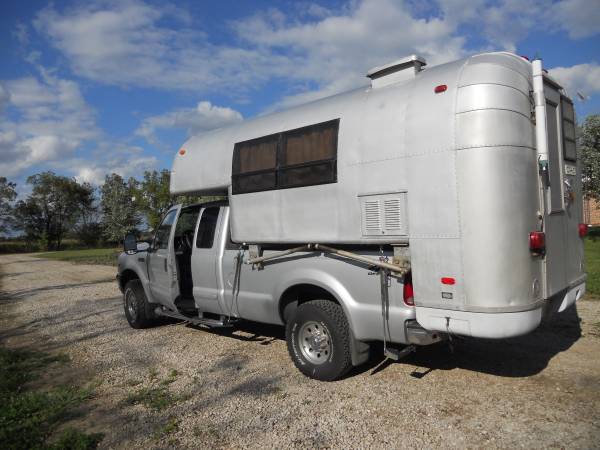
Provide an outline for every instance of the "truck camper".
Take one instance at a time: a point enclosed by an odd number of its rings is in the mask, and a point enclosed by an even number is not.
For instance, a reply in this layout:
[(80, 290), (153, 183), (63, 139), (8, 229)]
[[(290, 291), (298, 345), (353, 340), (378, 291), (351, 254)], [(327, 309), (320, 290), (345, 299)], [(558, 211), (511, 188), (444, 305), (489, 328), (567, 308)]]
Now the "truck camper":
[(371, 343), (383, 341), (386, 356), (397, 359), (418, 348), (458, 335), (486, 338), (503, 338), (530, 333), (548, 313), (562, 312), (585, 294), (583, 236), (580, 164), (575, 145), (575, 118), (573, 104), (559, 84), (542, 67), (541, 60), (530, 61), (508, 52), (478, 54), (461, 60), (429, 68), (423, 58), (415, 55), (368, 71), (369, 86), (189, 138), (175, 156), (171, 176), (171, 194), (220, 194), (228, 200), (169, 209), (148, 248), (137, 245), (133, 236), (125, 237), (125, 251), (119, 258), (119, 284), (124, 294), (125, 314), (135, 328), (151, 325), (158, 316), (170, 316), (208, 327), (233, 326), (238, 319), (285, 325), (289, 353), (296, 366), (309, 377), (332, 381), (367, 359)]

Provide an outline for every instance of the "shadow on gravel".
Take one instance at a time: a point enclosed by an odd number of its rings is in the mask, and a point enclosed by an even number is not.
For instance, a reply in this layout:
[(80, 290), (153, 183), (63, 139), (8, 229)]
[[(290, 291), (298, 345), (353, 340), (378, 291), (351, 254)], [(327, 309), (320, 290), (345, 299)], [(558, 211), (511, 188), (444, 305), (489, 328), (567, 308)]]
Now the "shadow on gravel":
[[(539, 373), (546, 368), (550, 360), (559, 353), (569, 349), (581, 336), (580, 319), (575, 305), (561, 313), (557, 313), (533, 332), (520, 337), (496, 340), (457, 337), (453, 338), (454, 352), (452, 353), (447, 342), (421, 348), (396, 364), (408, 363), (423, 368), (410, 374), (415, 378), (422, 378), (434, 370), (452, 370), (458, 368), (505, 377), (528, 377)], [(244, 341), (257, 342), (262, 345), (268, 345), (275, 340), (285, 340), (284, 327), (243, 321), (231, 328), (221, 329), (202, 329), (203, 331)], [(384, 360), (381, 344), (373, 344), (370, 358), (368, 362), (351, 370), (345, 378), (354, 376), (369, 371), (374, 375), (384, 370), (389, 366), (396, 363), (390, 360)], [(243, 334), (237, 334), (240, 330)]]
[(0, 302), (7, 301), (18, 301), (30, 296), (45, 292), (82, 287), (87, 287), (114, 281), (114, 279), (110, 279), (98, 280), (93, 282), (77, 283), (59, 285), (47, 286), (19, 291), (15, 291), (8, 293), (4, 293), (4, 295), (0, 296)]
[[(450, 351), (448, 343), (443, 343), (427, 347), (420, 348), (414, 353), (398, 363), (409, 363), (425, 369), (414, 371), (411, 375), (416, 378), (422, 378), (434, 370), (451, 370), (457, 368), (505, 377), (528, 377), (539, 373), (547, 367), (550, 360), (558, 354), (570, 348), (581, 336), (580, 319), (575, 305), (563, 312), (556, 314), (532, 333), (514, 338), (495, 340), (460, 337), (453, 339), (454, 353)], [(380, 355), (377, 363), (383, 363), (381, 368), (376, 368), (375, 374), (394, 362), (383, 362)]]

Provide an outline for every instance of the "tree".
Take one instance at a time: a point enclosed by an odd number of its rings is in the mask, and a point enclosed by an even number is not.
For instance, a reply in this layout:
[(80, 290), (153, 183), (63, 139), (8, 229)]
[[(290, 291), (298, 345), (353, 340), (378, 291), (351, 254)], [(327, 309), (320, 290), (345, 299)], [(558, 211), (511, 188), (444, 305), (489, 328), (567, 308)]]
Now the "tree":
[(144, 178), (139, 185), (139, 203), (141, 212), (145, 215), (148, 224), (153, 230), (157, 227), (160, 221), (172, 203), (172, 198), (170, 194), (170, 171), (166, 169), (159, 171), (144, 171)]
[(105, 183), (100, 187), (101, 197), (101, 208), (103, 215), (102, 219), (103, 233), (107, 240), (114, 243), (121, 241), (125, 234), (136, 229), (141, 222), (140, 216), (136, 202), (136, 195), (138, 192), (138, 183), (133, 177), (126, 181), (118, 174), (114, 173), (105, 177)]
[(23, 201), (18, 202), (14, 209), (15, 227), (24, 230), (28, 238), (39, 240), (43, 247), (50, 249), (54, 243), (57, 249), (61, 248), (62, 240), (66, 233), (71, 230), (82, 216), (93, 207), (94, 195), (94, 190), (89, 183), (80, 184), (73, 178), (56, 175), (52, 172), (48, 171), (28, 177), (27, 181), (32, 187), (32, 193)]
[(8, 181), (5, 177), (0, 177), (0, 233), (5, 233), (8, 229), (11, 218), (12, 208), (12, 203), (16, 198), (17, 194), (15, 189), (17, 184)]
[(579, 147), (581, 155), (583, 191), (584, 195), (591, 198), (600, 199), (600, 115), (589, 115), (583, 124), (579, 138)]
[(143, 181), (140, 182), (138, 194), (140, 210), (145, 217), (150, 228), (155, 229), (171, 205), (178, 204), (190, 204), (204, 201), (219, 200), (225, 198), (217, 196), (206, 196), (202, 197), (198, 196), (183, 195), (173, 196), (170, 193), (170, 170), (164, 169), (159, 172), (155, 170), (145, 172)]

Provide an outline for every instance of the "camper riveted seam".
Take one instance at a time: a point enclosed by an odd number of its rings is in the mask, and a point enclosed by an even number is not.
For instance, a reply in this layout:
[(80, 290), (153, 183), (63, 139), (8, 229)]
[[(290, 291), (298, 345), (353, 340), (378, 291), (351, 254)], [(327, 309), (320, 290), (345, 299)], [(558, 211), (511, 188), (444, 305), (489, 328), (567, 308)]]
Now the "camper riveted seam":
[[(457, 163), (457, 144), (456, 139), (457, 117), (456, 111), (458, 103), (458, 96), (460, 92), (460, 87), (456, 87), (453, 100), (453, 109), (454, 113), (452, 135), (452, 145), (454, 149), (454, 158), (453, 173), (455, 181), (455, 188), (457, 212), (457, 228), (459, 237), (457, 238), (461, 240), (459, 247), (460, 261), (460, 279), (464, 283), (465, 278), (464, 269), (464, 251), (462, 243), (462, 223), (461, 206), (459, 192), (459, 182), (456, 165)], [(459, 85), (464, 71), (468, 64), (468, 58), (461, 67), (457, 77), (457, 84)], [(461, 287), (462, 295), (459, 296), (463, 305), (467, 303), (466, 292)]]
[[(460, 88), (472, 86), (477, 86), (482, 84), (502, 86), (507, 88), (514, 89), (526, 96), (529, 97), (529, 93), (526, 93), (522, 90), (517, 87), (497, 82), (487, 82), (483, 83), (471, 83), (461, 84), (457, 87)], [(530, 82), (528, 86), (531, 86)]]

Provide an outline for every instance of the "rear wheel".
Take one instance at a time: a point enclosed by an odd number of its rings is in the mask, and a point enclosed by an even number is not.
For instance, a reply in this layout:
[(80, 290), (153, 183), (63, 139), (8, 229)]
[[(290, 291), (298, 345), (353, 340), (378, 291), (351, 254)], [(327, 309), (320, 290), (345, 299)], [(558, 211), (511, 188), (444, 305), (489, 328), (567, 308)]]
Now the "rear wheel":
[(286, 325), (286, 338), (289, 353), (297, 368), (308, 377), (324, 381), (332, 381), (341, 377), (352, 367), (350, 348), (350, 335), (348, 323), (341, 306), (331, 301), (325, 300), (313, 300), (308, 302), (301, 304)]
[(130, 326), (137, 329), (150, 327), (155, 324), (157, 317), (153, 310), (153, 305), (149, 303), (140, 280), (131, 280), (126, 285), (124, 292), (124, 305), (125, 315)]

